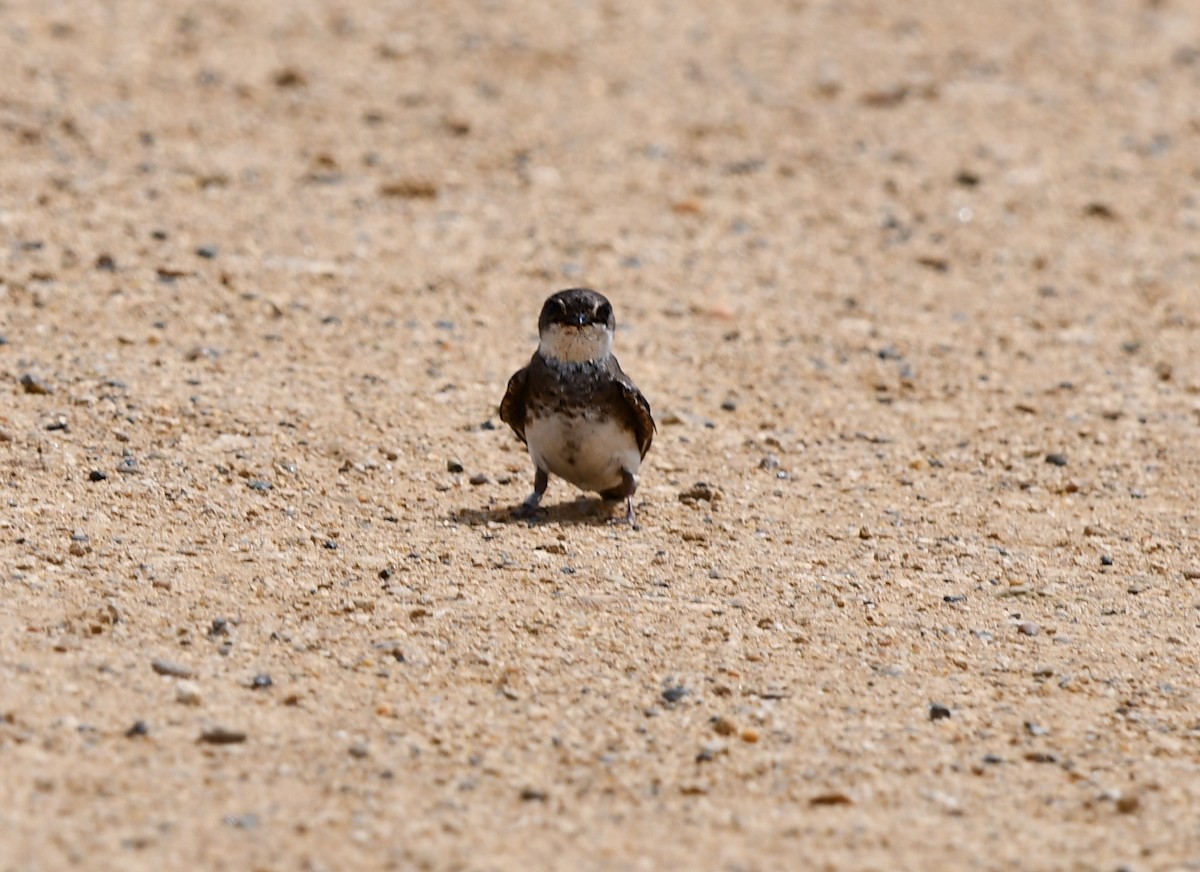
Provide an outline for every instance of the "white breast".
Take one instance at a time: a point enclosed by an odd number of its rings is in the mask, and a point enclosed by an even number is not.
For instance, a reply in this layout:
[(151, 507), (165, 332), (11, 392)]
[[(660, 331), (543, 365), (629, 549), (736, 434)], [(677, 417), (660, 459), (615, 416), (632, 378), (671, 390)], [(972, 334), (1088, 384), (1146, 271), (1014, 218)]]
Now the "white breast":
[(602, 421), (583, 416), (573, 417), (559, 414), (529, 419), (526, 423), (525, 433), (531, 457), (538, 466), (584, 490), (599, 492), (622, 485), (622, 469), (635, 476), (642, 460), (635, 435), (611, 418)]

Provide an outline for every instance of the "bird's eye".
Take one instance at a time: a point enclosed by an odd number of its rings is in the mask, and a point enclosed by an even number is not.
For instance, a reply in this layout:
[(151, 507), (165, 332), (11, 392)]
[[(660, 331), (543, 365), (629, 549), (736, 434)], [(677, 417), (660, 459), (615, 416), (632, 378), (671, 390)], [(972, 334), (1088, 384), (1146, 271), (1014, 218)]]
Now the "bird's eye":
[(596, 311), (594, 319), (597, 322), (607, 324), (612, 316), (612, 306), (608, 303), (603, 303)]

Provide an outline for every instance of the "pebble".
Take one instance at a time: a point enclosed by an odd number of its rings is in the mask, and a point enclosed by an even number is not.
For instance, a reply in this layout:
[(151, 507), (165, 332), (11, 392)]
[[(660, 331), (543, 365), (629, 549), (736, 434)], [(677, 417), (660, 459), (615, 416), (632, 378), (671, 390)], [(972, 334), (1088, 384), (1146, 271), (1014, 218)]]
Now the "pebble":
[(735, 722), (723, 716), (715, 716), (712, 721), (712, 728), (718, 735), (727, 736), (737, 733), (737, 726)]
[(530, 787), (523, 787), (520, 792), (520, 799), (523, 801), (536, 801), (543, 802), (548, 799), (548, 795), (545, 791)]
[(217, 257), (218, 249), (215, 245), (202, 245), (195, 250), (196, 255), (204, 259), (213, 259)]
[(136, 459), (132, 457), (124, 457), (118, 464), (116, 468), (117, 472), (128, 475), (131, 474), (136, 474), (139, 470), (138, 464)]
[(23, 389), (26, 394), (41, 395), (48, 395), (53, 393), (53, 389), (40, 378), (31, 374), (27, 373), (20, 376), (20, 383)]
[(447, 471), (451, 473), (460, 473), (464, 472), (464, 467), (460, 460), (450, 459), (447, 462)]
[(732, 412), (737, 411), (737, 404), (735, 400), (731, 398), (727, 398), (721, 404), (721, 409), (725, 411)]
[(1100, 561), (1102, 566), (1113, 566), (1113, 558), (1108, 555), (1101, 555)]
[(1039, 627), (1035, 622), (1025, 621), (1018, 624), (1017, 628), (1019, 633), (1026, 636), (1033, 637), (1038, 635), (1040, 631)]
[(270, 491), (274, 486), (268, 481), (260, 479), (251, 479), (247, 481), (247, 485), (250, 489), (258, 491)]
[(1045, 461), (1046, 463), (1061, 467), (1065, 467), (1068, 463), (1067, 456), (1063, 453), (1048, 453), (1045, 457)]
[(90, 471), (88, 478), (90, 482), (98, 482), (105, 481), (108, 476), (102, 470), (95, 470)]
[(195, 674), (189, 666), (165, 659), (155, 659), (150, 663), (153, 671), (161, 675), (166, 675), (179, 678), (190, 678)]
[(476, 486), (483, 485), (489, 483), (489, 477), (483, 473), (479, 473), (472, 475), (469, 479), (469, 484)]
[(722, 498), (719, 490), (705, 482), (701, 481), (695, 483), (693, 486), (679, 494), (680, 501), (689, 504), (694, 504), (701, 501), (714, 502)]
[(199, 706), (202, 701), (202, 696), (200, 688), (196, 683), (186, 680), (180, 680), (176, 686), (176, 701), (181, 704), (192, 706)]
[(931, 721), (951, 718), (952, 714), (950, 708), (940, 703), (931, 703), (929, 707), (929, 717)]
[(771, 453), (766, 455), (760, 460), (759, 469), (774, 470), (778, 469), (781, 463), (779, 456), (776, 454)]
[(1049, 735), (1050, 730), (1032, 721), (1026, 721), (1024, 724), (1025, 729), (1029, 735), (1036, 737), (1043, 737)]
[(244, 743), (248, 735), (243, 731), (236, 730), (221, 726), (215, 726), (203, 730), (197, 740), (202, 743), (220, 745)]
[(148, 735), (149, 731), (148, 725), (142, 720), (137, 720), (126, 730), (125, 735), (127, 738), (131, 738)]
[(359, 742), (350, 745), (348, 751), (351, 756), (357, 759), (362, 759), (369, 756), (369, 747), (364, 743)]
[(662, 698), (667, 702), (673, 704), (678, 702), (688, 695), (690, 691), (684, 686), (678, 685), (664, 689), (661, 694)]
[(107, 272), (115, 272), (117, 268), (116, 262), (112, 256), (108, 254), (102, 254), (97, 257), (94, 265), (96, 269)]
[(251, 682), (252, 689), (264, 689), (273, 686), (273, 679), (268, 673), (259, 673), (254, 676)]

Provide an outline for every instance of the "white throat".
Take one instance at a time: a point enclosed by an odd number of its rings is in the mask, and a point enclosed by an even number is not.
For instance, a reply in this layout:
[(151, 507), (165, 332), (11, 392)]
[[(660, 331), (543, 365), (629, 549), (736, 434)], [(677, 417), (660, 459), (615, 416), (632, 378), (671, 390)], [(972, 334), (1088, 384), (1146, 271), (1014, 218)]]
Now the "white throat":
[(606, 359), (612, 351), (613, 333), (603, 325), (591, 324), (576, 328), (557, 324), (549, 324), (540, 336), (539, 349), (541, 355), (549, 360), (570, 364), (581, 364), (594, 362)]

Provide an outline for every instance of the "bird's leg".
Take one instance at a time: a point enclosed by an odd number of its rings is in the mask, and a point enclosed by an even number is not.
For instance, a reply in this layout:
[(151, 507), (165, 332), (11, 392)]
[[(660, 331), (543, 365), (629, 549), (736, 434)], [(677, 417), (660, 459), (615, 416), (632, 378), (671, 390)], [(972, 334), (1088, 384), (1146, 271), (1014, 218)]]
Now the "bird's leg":
[(608, 500), (624, 500), (626, 504), (626, 515), (620, 519), (614, 519), (614, 523), (627, 523), (633, 528), (637, 528), (633, 499), (637, 486), (636, 476), (626, 470), (622, 470), (622, 484), (602, 493), (602, 497)]
[(533, 491), (516, 510), (516, 516), (520, 518), (531, 518), (536, 514), (540, 501), (548, 486), (549, 476), (547, 472), (540, 467), (536, 469)]

